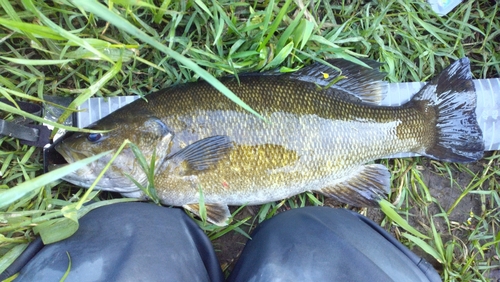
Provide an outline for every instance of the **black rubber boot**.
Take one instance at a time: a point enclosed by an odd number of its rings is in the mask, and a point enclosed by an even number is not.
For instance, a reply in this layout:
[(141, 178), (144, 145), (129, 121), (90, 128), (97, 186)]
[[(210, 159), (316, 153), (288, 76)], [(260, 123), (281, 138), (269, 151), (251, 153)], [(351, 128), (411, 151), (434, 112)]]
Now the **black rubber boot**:
[(223, 281), (224, 278), (211, 243), (199, 227), (180, 209), (167, 208), (145, 203), (121, 203), (99, 208), (90, 212), (80, 220), (80, 228), (75, 234), (66, 240), (45, 246), (23, 267), (17, 281), (59, 281), (67, 271), (69, 262), (67, 252), (71, 258), (71, 266), (66, 281)]
[(343, 209), (336, 209), (324, 207), (307, 207), (283, 212), (259, 225), (247, 243), (241, 256), (227, 281), (376, 281), (441, 281), (440, 277), (430, 264), (410, 251), (384, 230), (373, 222), (359, 214)]

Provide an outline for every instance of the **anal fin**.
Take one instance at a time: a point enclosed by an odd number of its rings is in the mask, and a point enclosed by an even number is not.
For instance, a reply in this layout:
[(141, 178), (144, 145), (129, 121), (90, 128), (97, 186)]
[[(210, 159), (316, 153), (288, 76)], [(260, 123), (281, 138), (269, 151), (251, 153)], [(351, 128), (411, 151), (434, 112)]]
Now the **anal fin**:
[[(231, 215), (228, 206), (224, 204), (212, 203), (211, 204), (205, 203), (205, 207), (207, 216), (207, 221), (208, 221), (218, 226), (225, 226), (229, 223), (227, 222)], [(183, 208), (195, 214), (201, 218), (200, 213), (200, 207), (198, 203), (189, 204), (183, 205)]]
[(366, 207), (370, 206), (375, 207), (379, 206), (378, 202), (382, 199), (386, 198), (390, 188), (390, 173), (384, 165), (378, 164), (366, 164), (356, 169), (348, 176), (331, 185), (318, 190), (316, 190), (326, 196), (334, 198), (344, 203), (359, 207)]

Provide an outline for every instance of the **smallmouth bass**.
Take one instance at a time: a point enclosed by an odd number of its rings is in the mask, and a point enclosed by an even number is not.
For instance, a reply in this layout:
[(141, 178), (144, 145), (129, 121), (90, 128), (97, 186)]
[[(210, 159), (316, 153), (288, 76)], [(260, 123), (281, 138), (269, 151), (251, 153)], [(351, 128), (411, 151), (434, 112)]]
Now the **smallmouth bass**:
[[(389, 172), (384, 165), (365, 163), (401, 152), (413, 152), (439, 160), (453, 162), (473, 162), (483, 157), (484, 144), (481, 131), (475, 117), (476, 95), (467, 57), (452, 64), (415, 94), (411, 101), (399, 107), (384, 107), (377, 105), (385, 95), (386, 83), (382, 81), (384, 74), (378, 71), (380, 64), (366, 60), (372, 70), (341, 59), (327, 61), (340, 69), (341, 73), (327, 66), (316, 63), (291, 74), (269, 73), (239, 75), (239, 81), (235, 78), (222, 78), (221, 81), (241, 99), (265, 118), (266, 122), (239, 107), (207, 83), (202, 81), (175, 86), (153, 93), (114, 112), (88, 127), (109, 133), (76, 133), (64, 139), (55, 147), (68, 163), (109, 150), (116, 150), (126, 138), (138, 146), (148, 161), (155, 155), (155, 175), (154, 186), (162, 204), (183, 207), (197, 214), (200, 188), (202, 190), (209, 221), (223, 226), (229, 216), (228, 205), (255, 205), (283, 199), (307, 191), (315, 191), (353, 206), (375, 206), (390, 190)], [(148, 180), (129, 147), (118, 156), (95, 189), (119, 192), (128, 197), (144, 198), (144, 194), (125, 174), (145, 186)], [(80, 186), (89, 187), (112, 156), (107, 156), (62, 179)]]

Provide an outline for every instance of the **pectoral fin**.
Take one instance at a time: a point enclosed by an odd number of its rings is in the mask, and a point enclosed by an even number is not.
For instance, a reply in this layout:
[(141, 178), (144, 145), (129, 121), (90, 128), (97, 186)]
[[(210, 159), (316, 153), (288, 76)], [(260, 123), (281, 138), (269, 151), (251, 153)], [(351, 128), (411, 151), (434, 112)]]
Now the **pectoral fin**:
[(378, 164), (371, 164), (367, 165), (361, 166), (353, 171), (350, 175), (330, 186), (317, 190), (326, 196), (334, 198), (344, 203), (355, 206), (360, 207), (374, 206), (377, 207), (380, 200), (386, 198), (390, 188), (390, 174), (385, 166)]
[[(228, 220), (231, 215), (229, 211), (228, 206), (224, 204), (205, 204), (206, 211), (207, 217), (207, 221), (219, 226), (226, 226)], [(182, 207), (186, 209), (200, 217), (200, 208), (199, 204), (187, 204)]]
[(228, 136), (211, 136), (213, 137), (208, 137), (195, 142), (184, 148), (168, 158), (173, 163), (182, 168), (185, 174), (191, 173), (194, 171), (202, 171), (208, 169), (212, 166), (217, 164), (233, 147), (233, 145)]

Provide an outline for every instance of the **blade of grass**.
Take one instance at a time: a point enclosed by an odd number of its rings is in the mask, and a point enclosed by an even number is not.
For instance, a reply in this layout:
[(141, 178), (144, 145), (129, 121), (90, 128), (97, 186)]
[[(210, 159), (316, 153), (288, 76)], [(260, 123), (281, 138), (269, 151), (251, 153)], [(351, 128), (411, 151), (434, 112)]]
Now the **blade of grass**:
[(38, 10), (33, 3), (32, 0), (22, 0), (23, 5), (30, 11), (40, 19), (45, 24), (51, 29), (56, 32), (64, 38), (89, 50), (97, 56), (102, 59), (112, 62), (112, 60), (106, 55), (96, 49), (86, 41), (75, 35), (67, 31), (58, 25), (53, 22)]
[[(278, 27), (283, 20), (283, 18), (292, 2), (292, 0), (286, 0), (279, 12), (276, 16), (271, 25), (267, 31), (267, 35), (261, 43), (257, 51), (260, 51), (265, 48), (265, 47), (278, 28)], [(270, 15), (274, 6), (271, 2), (267, 11)], [(268, 17), (267, 21), (269, 21), (271, 17)]]
[(32, 24), (11, 20), (6, 19), (0, 17), (0, 25), (18, 32), (31, 34), (35, 36), (40, 38), (44, 38), (56, 40), (64, 40), (64, 37), (62, 37), (52, 29), (48, 27)]
[(25, 65), (50, 65), (57, 64), (57, 65), (61, 64), (65, 64), (73, 61), (75, 61), (71, 59), (61, 60), (43, 60), (23, 59), (12, 58), (1, 56), (0, 55), (0, 59), (1, 59), (18, 64)]
[(381, 209), (387, 217), (388, 217), (399, 225), (404, 229), (414, 235), (421, 238), (428, 239), (429, 239), (429, 237), (421, 233), (414, 228), (396, 212), (394, 206), (386, 200), (381, 200), (379, 203)]
[(212, 85), (223, 94), (240, 106), (263, 120), (265, 120), (262, 116), (251, 108), (224, 85), (209, 73), (200, 67), (195, 63), (184, 56), (162, 44), (134, 26), (126, 20), (108, 10), (101, 4), (94, 0), (73, 0), (72, 2), (86, 10), (108, 21), (122, 30), (138, 38), (147, 43), (171, 57), (189, 69), (193, 71), (206, 81)]
[(43, 186), (60, 178), (79, 169), (104, 156), (110, 152), (108, 151), (73, 163), (61, 168), (55, 170), (37, 177), (28, 181), (22, 183), (8, 190), (4, 191), (0, 193), (0, 209), (5, 209), (12, 203), (16, 201), (35, 190), (39, 189)]
[[(108, 72), (107, 72), (98, 80), (76, 98), (71, 103), (68, 107), (70, 109), (75, 109), (86, 101), (91, 97), (102, 87), (120, 71), (122, 66), (122, 62), (120, 58), (113, 66), (112, 66)], [(58, 124), (64, 122), (73, 112), (67, 109), (64, 113), (62, 113), (58, 120)], [(52, 138), (58, 133), (55, 129), (52, 133), (51, 138)]]
[(407, 233), (402, 233), (402, 236), (406, 238), (414, 243), (427, 253), (433, 257), (438, 261), (443, 263), (443, 259), (441, 255), (432, 247), (423, 240), (420, 238)]

